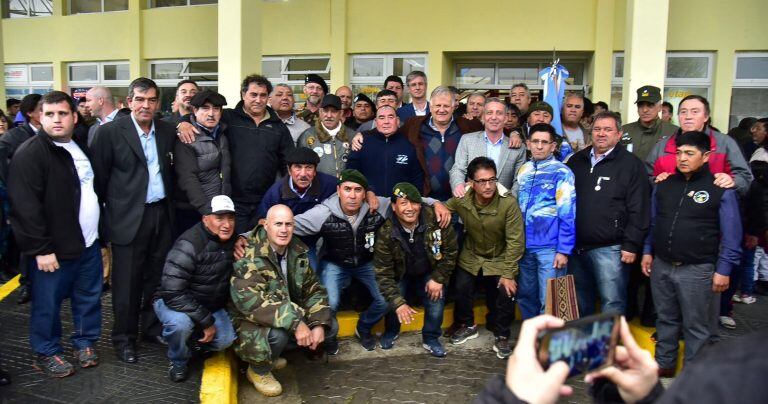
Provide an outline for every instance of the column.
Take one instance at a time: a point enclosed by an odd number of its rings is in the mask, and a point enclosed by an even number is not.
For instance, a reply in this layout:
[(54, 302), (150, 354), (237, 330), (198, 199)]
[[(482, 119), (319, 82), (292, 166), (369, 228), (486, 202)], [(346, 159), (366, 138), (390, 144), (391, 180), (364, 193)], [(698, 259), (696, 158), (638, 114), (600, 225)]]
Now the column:
[(129, 7), (127, 12), (130, 16), (128, 35), (130, 39), (128, 48), (128, 55), (130, 74), (132, 80), (140, 77), (149, 77), (148, 67), (146, 62), (142, 57), (142, 51), (143, 47), (142, 40), (142, 16), (141, 12), (146, 3), (144, 0), (129, 0)]
[(736, 52), (732, 47), (728, 49), (721, 49), (715, 54), (714, 69), (712, 73), (713, 81), (710, 101), (711, 113), (711, 117), (715, 126), (725, 132), (729, 130), (729, 122), (733, 80), (735, 76), (735, 67), (734, 63)]
[(450, 62), (441, 49), (434, 48), (427, 51), (427, 70), (425, 73), (427, 74), (428, 86), (427, 96), (428, 100), (431, 92), (439, 85), (452, 85), (453, 81), (452, 72)]
[(611, 95), (611, 85), (613, 57), (614, 20), (615, 4), (615, 0), (597, 0), (595, 14), (595, 35), (594, 52), (592, 60), (592, 79), (591, 77), (592, 91), (591, 98), (592, 102), (603, 101), (609, 104)]
[(244, 77), (250, 74), (261, 72), (262, 42), (261, 1), (243, 0), (220, 0), (218, 4), (218, 66), (219, 70), (218, 81), (218, 91), (226, 97), (230, 106), (234, 106), (240, 99), (240, 85)]
[(334, 93), (335, 89), (349, 82), (348, 69), (347, 40), (347, 0), (331, 0), (331, 16), (330, 27), (331, 33), (330, 40), (330, 85), (333, 87), (329, 89), (329, 93)]
[(637, 88), (646, 85), (653, 85), (663, 89), (664, 85), (666, 56), (667, 28), (669, 9), (669, 0), (627, 0), (623, 90), (623, 99), (622, 114), (625, 123), (638, 120), (637, 110), (633, 103), (635, 99)]

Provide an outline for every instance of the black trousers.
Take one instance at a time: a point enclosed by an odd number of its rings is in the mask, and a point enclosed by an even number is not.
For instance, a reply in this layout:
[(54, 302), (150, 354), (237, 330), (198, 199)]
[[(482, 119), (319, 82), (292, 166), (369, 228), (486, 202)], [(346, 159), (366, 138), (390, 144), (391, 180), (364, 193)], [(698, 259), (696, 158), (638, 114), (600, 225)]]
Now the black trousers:
[(486, 305), (488, 309), (487, 328), (493, 332), (495, 336), (509, 337), (511, 326), (515, 316), (515, 296), (508, 296), (505, 291), (500, 290), (498, 286), (500, 276), (483, 276), (482, 270), (475, 276), (461, 268), (457, 268), (455, 286), (456, 293), (455, 300), (454, 323), (470, 326), (474, 324), (473, 304), (477, 280), (484, 287), (486, 296)]
[(119, 346), (137, 341), (140, 318), (144, 337), (161, 336), (162, 328), (153, 310), (152, 298), (159, 284), (166, 256), (172, 244), (172, 232), (169, 214), (165, 201), (160, 202), (145, 205), (144, 213), (138, 231), (132, 243), (125, 245), (112, 244), (113, 261), (112, 280), (112, 292), (114, 319), (112, 338), (114, 345)]
[(253, 230), (258, 222), (255, 217), (258, 211), (259, 203), (251, 204), (253, 203), (235, 202), (235, 234), (241, 234)]
[[(627, 305), (626, 309), (628, 321), (639, 315), (642, 325), (654, 326), (656, 318), (656, 312), (651, 291), (651, 287), (650, 278), (645, 276), (642, 272), (640, 265), (640, 258), (634, 263), (629, 265), (630, 274), (627, 286)], [(641, 306), (640, 302), (640, 293), (642, 289), (644, 292), (644, 298)]]

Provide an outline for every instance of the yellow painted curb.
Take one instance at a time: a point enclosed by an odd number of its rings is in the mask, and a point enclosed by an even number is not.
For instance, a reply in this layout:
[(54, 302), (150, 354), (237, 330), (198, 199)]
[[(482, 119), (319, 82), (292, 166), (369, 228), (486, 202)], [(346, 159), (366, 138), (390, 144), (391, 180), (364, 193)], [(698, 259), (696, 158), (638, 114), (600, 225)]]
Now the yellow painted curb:
[(0, 302), (4, 299), (18, 287), (19, 287), (19, 281), (20, 275), (16, 275), (16, 276), (1, 286), (0, 287)]
[[(656, 330), (655, 328), (642, 326), (637, 318), (630, 322), (630, 330), (633, 336), (640, 347), (648, 351), (653, 355), (655, 355), (655, 348), (656, 344), (652, 341), (651, 336)], [(677, 372), (679, 373), (683, 366), (684, 352), (684, 342), (680, 341), (677, 364)]]
[(234, 403), (238, 403), (238, 387), (237, 364), (236, 359), (231, 351), (228, 350), (223, 352), (218, 352), (213, 356), (205, 361), (200, 390), (200, 400), (201, 404), (213, 404)]

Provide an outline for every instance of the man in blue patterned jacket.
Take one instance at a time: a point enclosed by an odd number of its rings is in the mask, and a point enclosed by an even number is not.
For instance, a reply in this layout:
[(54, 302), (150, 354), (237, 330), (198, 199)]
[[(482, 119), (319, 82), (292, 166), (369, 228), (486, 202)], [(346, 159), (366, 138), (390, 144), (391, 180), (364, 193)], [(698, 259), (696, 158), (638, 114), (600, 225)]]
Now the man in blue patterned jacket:
[(517, 296), (523, 320), (534, 317), (543, 312), (546, 293), (546, 283), (548, 279), (565, 275), (569, 255), (575, 245), (575, 199), (574, 176), (571, 170), (553, 156), (556, 145), (556, 130), (549, 124), (542, 123), (531, 126), (527, 146), (531, 153), (531, 159), (522, 166), (517, 177), (518, 200), (525, 222), (526, 251), (520, 263), (519, 287)]

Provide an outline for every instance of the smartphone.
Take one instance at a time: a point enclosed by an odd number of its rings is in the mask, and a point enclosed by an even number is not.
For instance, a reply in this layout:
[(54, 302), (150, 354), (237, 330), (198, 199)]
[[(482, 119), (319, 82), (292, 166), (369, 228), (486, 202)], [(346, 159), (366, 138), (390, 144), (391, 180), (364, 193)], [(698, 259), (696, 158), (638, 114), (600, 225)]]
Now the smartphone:
[(537, 356), (544, 369), (558, 361), (563, 361), (570, 366), (569, 378), (603, 368), (612, 365), (614, 361), (614, 355), (618, 337), (620, 321), (620, 315), (613, 313), (603, 313), (568, 322), (562, 328), (545, 330), (539, 334)]

